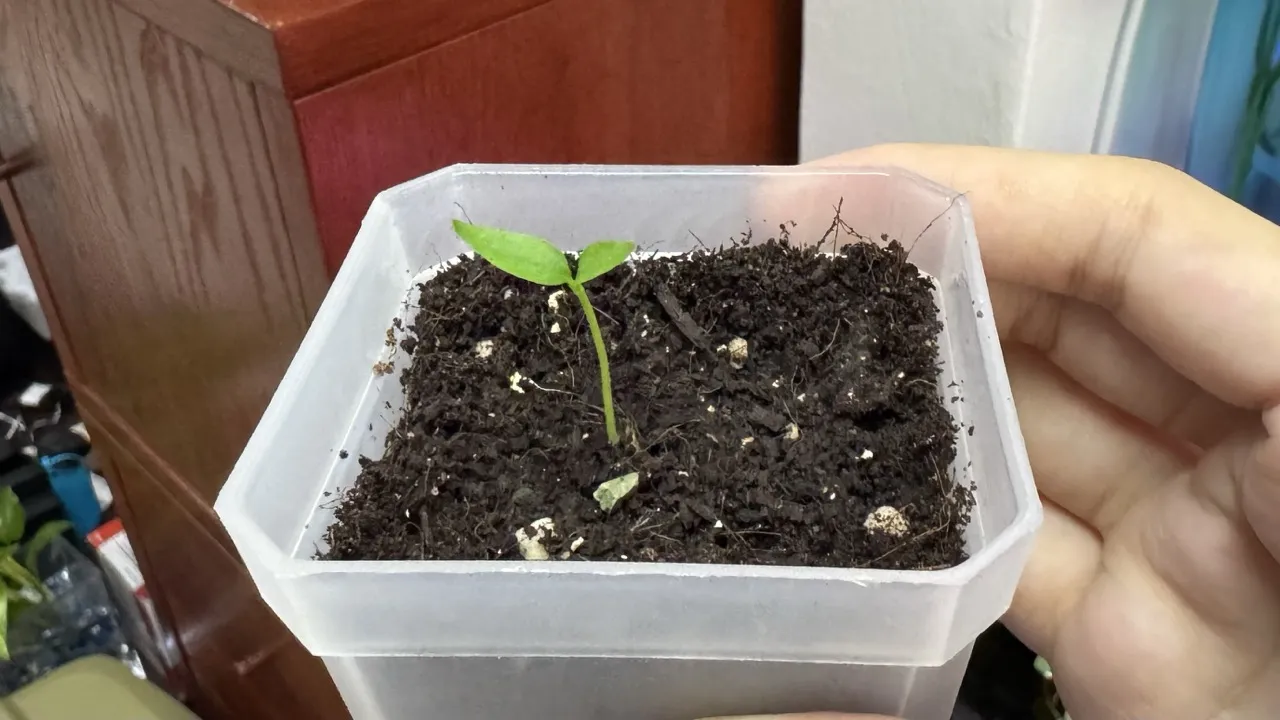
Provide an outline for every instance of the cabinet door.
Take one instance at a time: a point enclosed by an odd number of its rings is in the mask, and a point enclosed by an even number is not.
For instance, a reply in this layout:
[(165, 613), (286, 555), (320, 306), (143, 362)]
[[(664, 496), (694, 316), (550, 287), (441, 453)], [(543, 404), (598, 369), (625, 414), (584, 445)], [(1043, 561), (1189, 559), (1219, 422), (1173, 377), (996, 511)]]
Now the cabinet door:
[(272, 720), (297, 717), (318, 720), (340, 720), (349, 716), (322, 663), (304, 650), (263, 602), (239, 560), (230, 554), (213, 517), (203, 517), (208, 508), (192, 508), (187, 501), (173, 495), (127, 451), (99, 433), (94, 440), (105, 448), (119, 477), (115, 485), (122, 488), (128, 511), (126, 528), (139, 556), (144, 557), (149, 572), (147, 582), (156, 584), (165, 612), (170, 616), (196, 686), (192, 705), (207, 716), (215, 714), (228, 720)]
[(293, 139), (284, 97), (217, 64), (206, 54), (111, 0), (0, 0), (0, 76), (4, 85), (2, 119), (0, 154), (23, 142), (34, 154), (36, 165), (11, 182), (47, 287), (40, 300), (60, 319), (59, 351), (78, 383), (96, 394), (113, 413), (105, 421), (138, 437), (206, 502), (211, 502), (251, 432), (304, 333), (326, 282), (319, 258), (294, 249), (317, 244), (295, 221), (298, 194), (283, 179), (301, 175), (300, 162), (286, 147)]

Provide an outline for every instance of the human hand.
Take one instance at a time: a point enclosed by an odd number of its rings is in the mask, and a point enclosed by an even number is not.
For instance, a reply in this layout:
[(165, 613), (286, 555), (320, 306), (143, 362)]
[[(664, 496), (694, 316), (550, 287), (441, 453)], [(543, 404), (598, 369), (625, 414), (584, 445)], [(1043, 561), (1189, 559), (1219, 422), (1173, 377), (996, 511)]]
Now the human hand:
[(1045, 507), (1045, 521), (1005, 623), (1052, 664), (1059, 690), (1074, 720), (1146, 718), (1202, 720), (1280, 717), (1280, 336), (1280, 229), (1174, 170), (1139, 160), (939, 146), (880, 146), (826, 159), (827, 164), (902, 166), (965, 193), (971, 204), (1024, 437)]

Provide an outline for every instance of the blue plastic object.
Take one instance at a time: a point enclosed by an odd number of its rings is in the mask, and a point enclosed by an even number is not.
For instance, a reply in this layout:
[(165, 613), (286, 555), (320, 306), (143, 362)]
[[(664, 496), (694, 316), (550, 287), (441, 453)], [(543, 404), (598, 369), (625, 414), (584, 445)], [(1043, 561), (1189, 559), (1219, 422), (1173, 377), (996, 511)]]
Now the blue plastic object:
[[(1250, 87), (1254, 77), (1259, 34), (1266, 17), (1266, 9), (1277, 0), (1235, 0), (1219, 3), (1203, 71), (1185, 167), (1191, 175), (1224, 194), (1231, 193), (1236, 150)], [(1274, 90), (1264, 118), (1263, 136), (1253, 153), (1250, 169), (1236, 200), (1255, 212), (1275, 222), (1280, 222), (1280, 158), (1276, 157), (1280, 131), (1280, 110)], [(1280, 58), (1280, 46), (1272, 50), (1270, 60), (1272, 67)]]
[(101, 518), (101, 510), (93, 489), (90, 472), (81, 456), (73, 453), (66, 453), (42, 458), (41, 462), (49, 476), (52, 487), (64, 508), (78, 535), (85, 536), (97, 527)]

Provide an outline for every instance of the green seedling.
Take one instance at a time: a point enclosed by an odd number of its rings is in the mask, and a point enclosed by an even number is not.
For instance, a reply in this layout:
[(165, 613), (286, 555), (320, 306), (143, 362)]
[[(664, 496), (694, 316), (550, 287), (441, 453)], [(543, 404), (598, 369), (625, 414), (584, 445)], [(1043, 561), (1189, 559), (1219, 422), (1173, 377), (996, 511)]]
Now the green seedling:
[(587, 246), (577, 256), (576, 274), (572, 269), (565, 254), (544, 238), (453, 220), (453, 226), (459, 237), (479, 255), (500, 270), (519, 278), (546, 286), (567, 286), (582, 305), (598, 357), (603, 406), (607, 436), (611, 444), (617, 444), (619, 439), (613, 407), (609, 364), (605, 345), (594, 309), (584, 287), (585, 283), (604, 274), (626, 261), (634, 249), (634, 243), (626, 241), (598, 241)]

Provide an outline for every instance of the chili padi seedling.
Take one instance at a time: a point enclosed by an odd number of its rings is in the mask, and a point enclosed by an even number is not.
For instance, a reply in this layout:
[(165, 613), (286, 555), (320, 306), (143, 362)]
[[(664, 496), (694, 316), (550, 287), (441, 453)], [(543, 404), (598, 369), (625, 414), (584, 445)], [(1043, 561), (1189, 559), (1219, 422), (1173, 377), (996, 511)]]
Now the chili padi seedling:
[(598, 241), (590, 244), (578, 254), (576, 272), (572, 269), (564, 252), (545, 239), (540, 237), (454, 220), (453, 227), (460, 238), (480, 256), (498, 269), (516, 277), (545, 286), (566, 286), (581, 303), (598, 357), (603, 406), (607, 436), (611, 444), (617, 444), (619, 438), (614, 414), (608, 357), (596, 314), (584, 287), (585, 283), (611, 270), (626, 261), (636, 245), (628, 241)]

